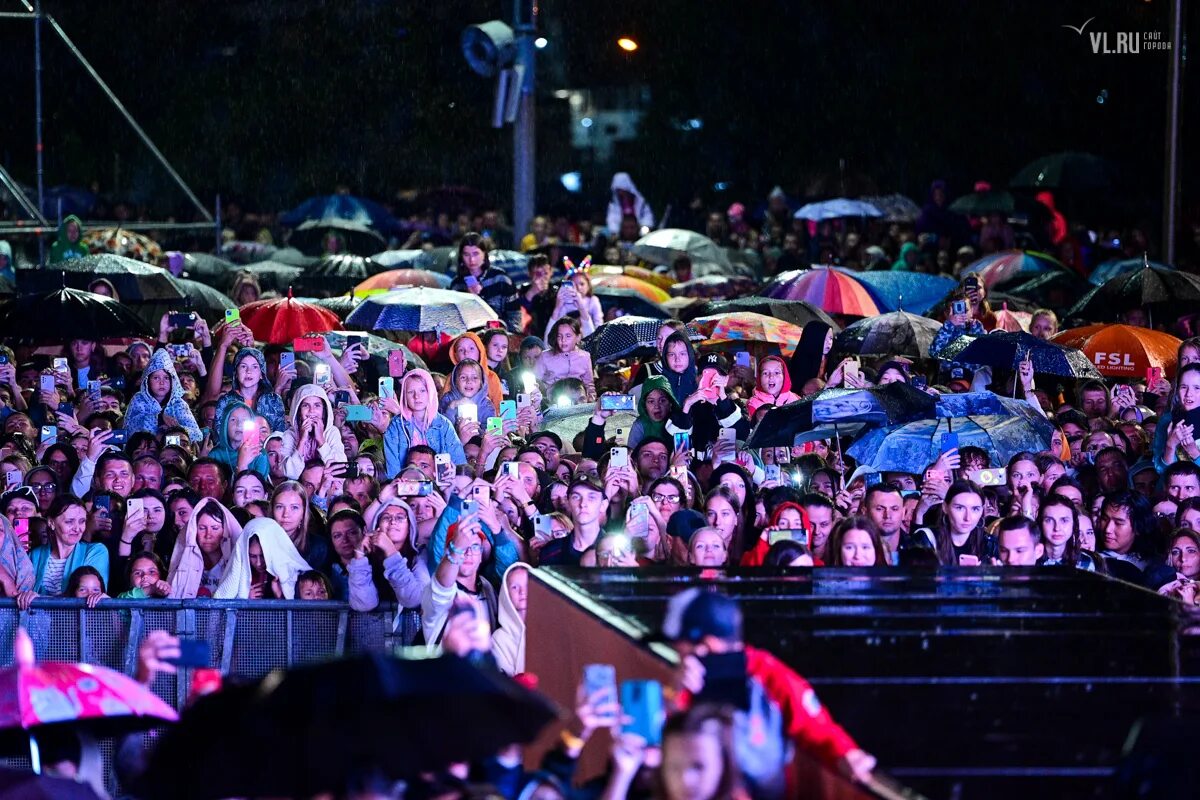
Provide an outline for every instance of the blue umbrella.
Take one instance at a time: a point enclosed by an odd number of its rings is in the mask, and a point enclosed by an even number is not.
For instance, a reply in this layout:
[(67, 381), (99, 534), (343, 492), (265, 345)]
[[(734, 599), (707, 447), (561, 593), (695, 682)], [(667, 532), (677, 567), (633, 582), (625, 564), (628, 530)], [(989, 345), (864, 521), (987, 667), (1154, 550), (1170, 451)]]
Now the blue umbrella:
[(864, 285), (882, 313), (902, 310), (922, 316), (940, 302), (958, 285), (956, 280), (944, 276), (910, 272), (874, 271), (839, 270), (851, 276)]
[(995, 332), (982, 336), (961, 335), (937, 353), (939, 358), (946, 361), (989, 366), (1006, 369), (1014, 369), (1027, 352), (1032, 360), (1035, 373), (1048, 374), (1066, 377), (1102, 380), (1102, 376), (1090, 359), (1081, 350), (1038, 338), (1024, 332)]
[(922, 420), (886, 429), (871, 430), (846, 451), (862, 465), (867, 465), (878, 471), (895, 471), (919, 474), (937, 459), (942, 451), (942, 436), (952, 431), (957, 434), (959, 448), (971, 446), (986, 450), (993, 464), (1006, 464), (1014, 454), (1024, 451), (1040, 452), (1049, 449), (1054, 427), (1049, 421), (1027, 404), (1017, 402), (1007, 408), (1009, 413)]
[[(854, 423), (879, 424), (897, 424), (933, 417), (935, 413), (935, 401), (931, 396), (901, 382), (862, 389), (827, 389), (798, 401), (768, 410), (752, 432), (746, 444), (751, 447), (788, 446), (793, 444), (797, 436), (819, 428), (828, 431), (843, 424)], [(818, 438), (828, 438), (830, 434), (826, 433)]]
[(282, 216), (279, 221), (287, 227), (297, 227), (303, 222), (312, 220), (317, 221), (340, 220), (352, 222), (387, 233), (398, 231), (402, 227), (400, 222), (381, 205), (373, 201), (346, 194), (335, 194), (310, 198)]
[(346, 319), (345, 326), (352, 330), (381, 330), (419, 332), (459, 333), (485, 327), (487, 322), (499, 319), (490, 306), (474, 294), (423, 287), (409, 287), (389, 291), (364, 299)]
[(1121, 260), (1109, 260), (1098, 265), (1088, 277), (1088, 281), (1095, 286), (1099, 286), (1110, 280), (1119, 276), (1135, 272), (1147, 267), (1151, 267), (1163, 270), (1175, 270), (1173, 266), (1157, 262), (1152, 262), (1145, 257)]
[(880, 217), (884, 216), (883, 212), (871, 203), (860, 200), (853, 200), (845, 198), (838, 198), (830, 200), (807, 204), (794, 213), (794, 218), (818, 221), (851, 217)]

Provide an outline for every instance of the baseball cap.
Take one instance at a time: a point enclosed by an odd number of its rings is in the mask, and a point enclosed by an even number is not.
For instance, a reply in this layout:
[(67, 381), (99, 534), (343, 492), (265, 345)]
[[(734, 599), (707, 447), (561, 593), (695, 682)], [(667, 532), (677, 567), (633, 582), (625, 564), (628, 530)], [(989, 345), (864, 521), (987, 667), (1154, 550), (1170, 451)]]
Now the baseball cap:
[(662, 626), (662, 634), (668, 641), (685, 641), (695, 643), (710, 635), (726, 640), (737, 640), (741, 638), (742, 615), (736, 601), (728, 596), (698, 588), (692, 588), (675, 595), (668, 603)]
[(669, 536), (680, 539), (686, 544), (690, 543), (691, 535), (697, 530), (708, 525), (707, 520), (703, 514), (693, 509), (682, 508), (672, 513), (667, 522), (667, 532)]
[(728, 375), (729, 371), (729, 365), (727, 360), (722, 354), (714, 352), (710, 352), (701, 357), (698, 364), (698, 370), (702, 372), (705, 369), (714, 369), (723, 375)]
[(563, 447), (563, 439), (556, 433), (549, 430), (544, 430), (533, 433), (528, 440), (530, 444), (540, 439), (547, 438), (554, 442), (555, 446), (561, 451)]

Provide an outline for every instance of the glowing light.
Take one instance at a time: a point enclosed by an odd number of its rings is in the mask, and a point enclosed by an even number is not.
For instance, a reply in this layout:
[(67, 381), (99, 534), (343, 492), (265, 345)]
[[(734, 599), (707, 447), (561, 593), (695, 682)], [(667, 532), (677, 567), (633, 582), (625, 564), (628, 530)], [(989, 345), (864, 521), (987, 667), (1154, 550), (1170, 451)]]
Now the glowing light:
[(637, 51), (639, 48), (639, 44), (633, 39), (629, 37), (622, 37), (617, 40), (618, 47), (623, 50), (631, 53)]
[(544, 37), (538, 37), (534, 40), (534, 44), (537, 49), (544, 49), (548, 44), (548, 39)]

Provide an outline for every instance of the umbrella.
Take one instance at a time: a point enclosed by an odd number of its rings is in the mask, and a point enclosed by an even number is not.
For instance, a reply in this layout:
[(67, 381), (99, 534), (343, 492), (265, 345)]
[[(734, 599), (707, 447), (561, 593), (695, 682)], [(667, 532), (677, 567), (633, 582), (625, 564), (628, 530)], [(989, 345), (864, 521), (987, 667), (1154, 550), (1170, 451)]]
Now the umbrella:
[(66, 286), (83, 290), (95, 279), (104, 278), (112, 283), (122, 303), (182, 301), (185, 295), (172, 275), (166, 270), (126, 257), (106, 253), (65, 261), (43, 269), (25, 269), (17, 271), (18, 287), (24, 292), (46, 292)]
[(935, 410), (935, 402), (933, 397), (902, 382), (862, 389), (837, 388), (825, 390), (795, 402), (769, 410), (754, 429), (747, 443), (751, 447), (790, 446), (798, 434), (807, 432), (820, 425), (830, 426), (845, 423), (896, 424), (933, 417)]
[(7, 740), (24, 742), (32, 734), (53, 729), (85, 730), (95, 735), (113, 735), (152, 728), (178, 719), (176, 712), (148, 689), (130, 678), (106, 667), (87, 663), (36, 662), (32, 640), (21, 627), (14, 638), (14, 664), (0, 669), (0, 729)]
[(863, 284), (882, 312), (906, 310), (916, 314), (925, 314), (957, 287), (958, 283), (954, 279), (944, 276), (913, 272), (891, 271), (857, 271), (835, 268)]
[(1046, 341), (1022, 332), (995, 332), (982, 336), (961, 336), (948, 344), (937, 356), (942, 360), (973, 364), (980, 364), (1005, 369), (1016, 369), (1018, 362), (1028, 353), (1032, 361), (1035, 373), (1048, 374), (1064, 377), (1087, 379), (1101, 379), (1101, 375), (1086, 355), (1076, 348), (1059, 343), (1056, 336), (1055, 341)]
[(649, 302), (658, 304), (664, 302), (670, 298), (670, 294), (664, 290), (654, 285), (621, 273), (620, 275), (603, 275), (592, 277), (593, 288), (611, 288), (632, 290)]
[(329, 310), (295, 299), (289, 293), (289, 297), (255, 301), (241, 307), (241, 320), (252, 332), (256, 340), (270, 344), (289, 345), (296, 339), (311, 333), (320, 333), (342, 329), (342, 325), (336, 314)]
[(1160, 367), (1166, 376), (1173, 376), (1177, 361), (1177, 351), (1181, 341), (1174, 336), (1144, 328), (1123, 325), (1100, 324), (1063, 331), (1054, 337), (1051, 341), (1081, 350), (1103, 375), (1114, 377), (1139, 378), (1145, 375), (1148, 368)]
[(1027, 451), (1037, 452), (1049, 450), (1054, 425), (1025, 402), (1016, 402), (1003, 414), (979, 415), (921, 420), (890, 428), (869, 431), (846, 451), (860, 463), (881, 471), (895, 471), (919, 474), (937, 459), (941, 452), (941, 437), (952, 430), (958, 435), (959, 448), (970, 446), (978, 447), (988, 452), (992, 463), (1005, 464), (1018, 452)]
[(1145, 268), (1152, 268), (1159, 271), (1175, 270), (1173, 266), (1158, 262), (1150, 261), (1145, 255), (1141, 258), (1119, 260), (1115, 259), (1100, 263), (1088, 276), (1088, 282), (1095, 286), (1100, 286), (1110, 280), (1120, 276), (1139, 271)]
[[(1024, 311), (1031, 311), (1040, 305), (1061, 309), (1067, 308), (1088, 290), (1088, 284), (1074, 272), (1055, 270), (1037, 276), (1016, 285), (1008, 285), (1004, 287), (1004, 293), (989, 292), (988, 296), (994, 305), (997, 300), (1003, 302), (1006, 297), (1014, 309)], [(1028, 307), (1021, 307), (1018, 303), (1012, 302), (1010, 298), (1018, 298), (1034, 304)]]
[(775, 318), (751, 312), (737, 312), (739, 313), (696, 318), (692, 323), (707, 336), (706, 344), (726, 343), (730, 342), (747, 344), (758, 343), (777, 345), (784, 355), (790, 356), (803, 334), (802, 328)]
[(878, 208), (868, 202), (843, 198), (835, 199), (807, 204), (794, 213), (793, 218), (818, 221), (850, 217), (881, 217), (885, 214)]
[(1017, 195), (1002, 189), (990, 189), (960, 196), (949, 206), (949, 210), (969, 217), (980, 217), (998, 213), (1008, 218), (1016, 214), (1029, 215), (1036, 214), (1038, 210), (1036, 201), (1021, 195)]
[(425, 250), (414, 249), (402, 250), (387, 250), (374, 254), (371, 259), (385, 268), (392, 269), (406, 268), (411, 269), (424, 269), (428, 270), (434, 268), (434, 258)]
[(657, 318), (634, 316), (623, 316), (599, 326), (589, 335), (582, 340), (581, 347), (590, 353), (595, 364), (607, 363), (630, 357), (653, 357), (658, 355), (657, 346), (657, 337), (663, 321)]
[(93, 254), (109, 253), (130, 258), (147, 263), (157, 264), (164, 254), (160, 245), (148, 236), (118, 227), (88, 231), (83, 234), (82, 241)]
[(728, 255), (709, 238), (693, 231), (670, 228), (666, 228), (650, 232), (636, 241), (630, 251), (638, 258), (649, 263), (671, 265), (680, 256), (688, 256), (695, 264), (700, 262), (718, 265), (728, 270), (731, 266)]
[(330, 219), (304, 221), (295, 228), (288, 240), (289, 245), (309, 255), (319, 255), (326, 252), (326, 237), (330, 234), (334, 234), (342, 240), (342, 251), (365, 256), (378, 251), (386, 245), (385, 239), (373, 229), (360, 223), (330, 218)]
[(1009, 311), (1006, 302), (1000, 311), (994, 312), (995, 323), (992, 329), (1008, 332), (1028, 332), (1032, 319), (1032, 314), (1027, 312)]
[(720, 275), (714, 274), (695, 278), (685, 282), (674, 285), (670, 290), (671, 296), (680, 296), (704, 298), (717, 298), (738, 297), (750, 294), (758, 288), (758, 282), (752, 279), (740, 276)]
[(1153, 305), (1170, 303), (1172, 311), (1178, 309), (1177, 303), (1194, 303), (1200, 299), (1200, 276), (1168, 268), (1153, 266), (1145, 266), (1138, 271), (1119, 275), (1086, 293), (1069, 311), (1069, 315), (1079, 316), (1089, 320), (1115, 320), (1117, 315), (1134, 308), (1143, 308)]
[(903, 194), (891, 194), (879, 196), (863, 196), (858, 199), (868, 203), (881, 211), (883, 215), (883, 220), (887, 222), (914, 222), (920, 217), (921, 207), (915, 202)]
[(703, 298), (687, 297), (673, 297), (660, 305), (671, 318), (687, 321), (703, 313), (703, 307), (708, 304)]
[[(241, 266), (238, 271), (250, 273), (255, 276), (264, 291), (275, 291), (281, 293), (288, 291), (300, 278), (304, 270), (300, 267), (284, 264), (270, 259)], [(227, 278), (224, 285), (231, 289), (237, 273), (231, 273)]]
[(174, 310), (196, 311), (212, 326), (224, 319), (224, 310), (237, 307), (237, 303), (223, 293), (209, 285), (195, 280), (176, 278), (176, 282), (186, 295), (182, 301), (134, 305), (130, 308), (153, 330), (157, 330), (162, 314)]
[(405, 269), (394, 269), (379, 273), (363, 281), (353, 288), (353, 294), (358, 295), (371, 291), (386, 290), (403, 286), (423, 286), (431, 288), (438, 288), (449, 289), (451, 281), (448, 276), (430, 272), (425, 270), (409, 268)]
[(1030, 162), (1019, 170), (1009, 182), (1010, 186), (1024, 188), (1055, 188), (1076, 191), (1086, 191), (1111, 188), (1114, 171), (1109, 162), (1097, 156), (1081, 152), (1065, 152), (1042, 156)]
[(225, 285), (241, 267), (229, 260), (209, 253), (194, 252), (183, 254), (184, 262), (184, 268), (189, 278), (193, 280), (201, 280), (212, 285)]
[(942, 325), (934, 320), (902, 311), (898, 311), (859, 320), (835, 336), (834, 348), (842, 353), (867, 354), (892, 356), (903, 355), (915, 358), (927, 358), (932, 342)]
[[(516, 251), (501, 249), (496, 249), (488, 252), (488, 261), (490, 265), (504, 272), (511, 278), (518, 279), (525, 278), (527, 271), (528, 256)], [(456, 253), (451, 263), (456, 263), (457, 257)]]
[(414, 353), (405, 345), (391, 341), (367, 332), (351, 331), (333, 331), (323, 335), (331, 349), (344, 350), (349, 336), (361, 337), (369, 355), (380, 375), (388, 375), (387, 354), (392, 351), (399, 350), (404, 353), (406, 363), (409, 369), (419, 368), (428, 369), (426, 362), (418, 355)]
[(672, 275), (657, 272), (642, 267), (634, 266), (592, 265), (588, 271), (593, 278), (603, 275), (626, 275), (654, 285), (661, 289), (669, 291), (676, 283)]
[(159, 742), (135, 794), (145, 798), (306, 797), (327, 793), (343, 795), (365, 778), (405, 779), (455, 763), (487, 757), (508, 745), (531, 742), (557, 715), (551, 702), (494, 669), (475, 667), (470, 660), (449, 656), (403, 660), (376, 652), (273, 673), (244, 691), (222, 691), (201, 698)]
[(236, 240), (224, 243), (221, 247), (221, 255), (238, 264), (248, 264), (266, 260), (279, 250), (276, 246), (253, 241)]
[(880, 309), (864, 285), (846, 273), (823, 267), (819, 267), (807, 270), (797, 270), (781, 273), (759, 292), (766, 297), (793, 300), (804, 300), (822, 308), (829, 313), (865, 317), (881, 314)]
[(59, 342), (76, 338), (105, 340), (132, 337), (151, 337), (155, 335), (129, 307), (105, 296), (68, 288), (46, 293), (20, 295), (0, 305), (0, 337), (31, 341), (50, 341)]
[[(545, 412), (539, 430), (552, 432), (558, 435), (564, 443), (573, 443), (575, 437), (585, 430), (596, 408), (595, 403), (585, 403), (568, 406), (551, 405)], [(635, 413), (622, 411), (613, 413), (606, 424), (606, 431), (613, 431), (620, 427), (628, 433), (637, 417)]]
[(369, 258), (347, 253), (333, 255), (325, 255), (314, 264), (306, 268), (296, 283), (296, 290), (306, 294), (341, 294), (351, 291), (362, 282), (384, 271), (382, 267)]
[(335, 194), (309, 198), (295, 208), (280, 217), (280, 224), (289, 227), (297, 227), (307, 221), (318, 221), (339, 220), (351, 222), (386, 233), (397, 231), (402, 227), (400, 222), (386, 209), (376, 202), (346, 194)]
[(977, 274), (988, 288), (1017, 279), (1024, 279), (1055, 270), (1067, 270), (1066, 266), (1049, 254), (1033, 251), (1012, 250), (999, 252), (981, 258), (964, 269), (963, 274)]
[(365, 297), (351, 294), (324, 298), (313, 298), (305, 297), (299, 298), (305, 302), (333, 312), (343, 322), (348, 316), (361, 302)]
[(365, 298), (346, 319), (346, 325), (349, 329), (452, 333), (459, 333), (484, 327), (488, 321), (499, 319), (493, 309), (477, 296), (471, 293), (421, 287), (410, 287), (390, 291)]
[(748, 311), (767, 315), (802, 327), (811, 321), (818, 320), (828, 325), (836, 332), (842, 328), (820, 307), (806, 301), (798, 300), (783, 300), (757, 296), (747, 296), (735, 299), (708, 303), (704, 309), (704, 314), (710, 315)]
[(101, 800), (99, 796), (90, 784), (67, 778), (52, 777), (12, 768), (0, 768), (0, 800)]
[(270, 255), (268, 260), (285, 265), (304, 268), (309, 267), (316, 263), (321, 256), (307, 255), (294, 247), (276, 248)]
[(641, 293), (633, 289), (603, 286), (593, 286), (593, 292), (600, 301), (602, 309), (606, 314), (611, 310), (615, 309), (618, 314), (631, 314), (639, 316), (649, 316), (661, 319), (669, 318), (667, 312), (658, 304), (649, 300)]

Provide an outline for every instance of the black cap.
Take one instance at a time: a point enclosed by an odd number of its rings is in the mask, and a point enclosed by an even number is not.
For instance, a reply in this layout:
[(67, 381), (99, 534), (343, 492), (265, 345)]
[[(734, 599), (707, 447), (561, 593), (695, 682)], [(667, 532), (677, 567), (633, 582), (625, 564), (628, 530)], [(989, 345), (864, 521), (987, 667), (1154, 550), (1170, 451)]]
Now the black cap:
[(705, 369), (716, 369), (721, 375), (729, 375), (729, 365), (728, 361), (722, 354), (714, 352), (710, 352), (701, 357), (698, 364), (698, 370), (702, 371)]
[(736, 601), (728, 596), (698, 588), (692, 588), (676, 595), (669, 601), (662, 625), (662, 635), (669, 641), (683, 641), (695, 643), (710, 635), (726, 641), (735, 641), (741, 639), (742, 615)]

